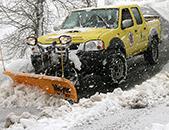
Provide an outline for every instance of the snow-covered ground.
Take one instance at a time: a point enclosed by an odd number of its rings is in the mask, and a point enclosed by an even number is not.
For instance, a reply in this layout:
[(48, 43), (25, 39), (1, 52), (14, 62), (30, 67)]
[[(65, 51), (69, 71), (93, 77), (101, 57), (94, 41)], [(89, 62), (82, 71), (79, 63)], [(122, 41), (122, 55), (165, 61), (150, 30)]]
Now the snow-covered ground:
[[(66, 101), (57, 97), (52, 96), (44, 92), (40, 89), (38, 87), (34, 87), (14, 84), (7, 79), (7, 77), (0, 74), (0, 83), (1, 81), (0, 90), (0, 106), (4, 108), (8, 108), (15, 107), (13, 108), (21, 107), (26, 108), (33, 107), (39, 110), (40, 115), (33, 115), (25, 111), (21, 116), (17, 116), (13, 113), (9, 114), (6, 118), (6, 127), (10, 126), (7, 130), (20, 130), (24, 129), (29, 130), (38, 130), (36, 129), (45, 130), (70, 130), (68, 129), (77, 130), (85, 129), (98, 130), (102, 129), (109, 130), (169, 130), (169, 63), (166, 64), (161, 72), (152, 78), (144, 82), (140, 85), (136, 85), (135, 87), (128, 91), (124, 91), (119, 88), (115, 89), (112, 93), (102, 94), (97, 93), (89, 98), (80, 99), (79, 103), (71, 105)], [(6, 69), (12, 71), (30, 71), (32, 68), (30, 61), (25, 59), (25, 60), (17, 60), (6, 63)], [(169, 1), (162, 1), (164, 2), (159, 2), (148, 4), (160, 13), (166, 20), (169, 19), (169, 14), (165, 12), (168, 10), (167, 5), (169, 5)], [(0, 73), (3, 71), (3, 67), (0, 67)], [(1, 62), (0, 66), (2, 66)]]

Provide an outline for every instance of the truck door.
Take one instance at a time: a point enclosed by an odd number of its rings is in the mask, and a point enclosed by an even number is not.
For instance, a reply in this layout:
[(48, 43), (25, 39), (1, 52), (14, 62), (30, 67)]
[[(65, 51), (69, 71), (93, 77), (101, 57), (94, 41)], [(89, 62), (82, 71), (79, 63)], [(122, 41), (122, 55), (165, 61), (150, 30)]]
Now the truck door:
[[(129, 9), (127, 8), (123, 8), (125, 9), (122, 9), (121, 27), (124, 37), (123, 35), (123, 41), (125, 44), (127, 55), (127, 57), (130, 57), (136, 54), (137, 54), (137, 46), (139, 41), (138, 36), (139, 38), (138, 33), (137, 26), (135, 26), (133, 18)], [(127, 25), (127, 27), (124, 27), (124, 21), (127, 21), (125, 20), (130, 21), (131, 19), (131, 22), (128, 22), (132, 25)]]
[(136, 28), (138, 35), (138, 43), (137, 48), (138, 52), (144, 51), (143, 50), (144, 48), (145, 50), (148, 44), (147, 41), (148, 43), (148, 32), (146, 26), (146, 24), (144, 24), (142, 17), (138, 8), (136, 7), (132, 7), (131, 9), (133, 14), (134, 14), (135, 19), (136, 23), (137, 29)]

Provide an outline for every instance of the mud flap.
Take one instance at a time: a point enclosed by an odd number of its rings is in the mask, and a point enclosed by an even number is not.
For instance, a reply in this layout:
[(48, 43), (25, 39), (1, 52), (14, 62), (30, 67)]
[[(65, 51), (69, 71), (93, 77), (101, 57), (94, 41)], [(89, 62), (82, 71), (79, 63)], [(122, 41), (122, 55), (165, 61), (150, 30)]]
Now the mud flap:
[(27, 85), (36, 86), (38, 86), (45, 91), (53, 95), (60, 95), (64, 97), (65, 99), (75, 101), (73, 102), (77, 102), (77, 94), (76, 90), (74, 86), (69, 80), (58, 77), (49, 76), (43, 75), (33, 74), (25, 73), (15, 72), (5, 71), (2, 73), (11, 77), (14, 83), (15, 82), (21, 84), (23, 83)]

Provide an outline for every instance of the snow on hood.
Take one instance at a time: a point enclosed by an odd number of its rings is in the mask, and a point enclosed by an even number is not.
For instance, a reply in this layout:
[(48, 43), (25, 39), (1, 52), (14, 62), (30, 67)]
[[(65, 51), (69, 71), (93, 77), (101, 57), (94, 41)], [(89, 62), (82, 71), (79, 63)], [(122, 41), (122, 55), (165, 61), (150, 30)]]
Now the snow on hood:
[(38, 38), (38, 41), (43, 44), (49, 44), (53, 42), (54, 41), (60, 42), (58, 40), (59, 36), (64, 35), (70, 35), (72, 38), (72, 43), (83, 43), (88, 41), (89, 40), (98, 39), (100, 35), (101, 35), (106, 32), (110, 30), (111, 29), (97, 28), (77, 28), (73, 29), (66, 29), (53, 32), (42, 36)]
[[(79, 103), (71, 105), (66, 101), (57, 97), (52, 96), (47, 93), (42, 91), (39, 87), (26, 86), (22, 84), (18, 85), (8, 82), (3, 83), (0, 88), (0, 105), (4, 107), (12, 106), (15, 107), (21, 106), (24, 107), (31, 107), (33, 106), (40, 110), (41, 110), (41, 117), (39, 118), (30, 116), (32, 117), (26, 119), (22, 115), (21, 117), (17, 117), (21, 123), (17, 125), (17, 124), (12, 127), (18, 127), (30, 129), (41, 129), (47, 130), (55, 127), (59, 129), (67, 128), (71, 128), (73, 125), (82, 124), (85, 122), (92, 122), (92, 120), (95, 120), (110, 113), (116, 113), (123, 108), (128, 108), (130, 109), (135, 108), (139, 108), (152, 107), (156, 104), (168, 101), (169, 97), (168, 98), (169, 92), (169, 73), (165, 73), (163, 74), (158, 74), (151, 79), (144, 82), (140, 85), (135, 86), (135, 88), (131, 90), (127, 91), (122, 91), (120, 87), (116, 89), (112, 92), (107, 94), (101, 94), (97, 93), (89, 98), (80, 99)], [(7, 118), (11, 118), (14, 116), (12, 116)], [(43, 124), (47, 121), (48, 123)], [(49, 126), (50, 123), (50, 128)]]

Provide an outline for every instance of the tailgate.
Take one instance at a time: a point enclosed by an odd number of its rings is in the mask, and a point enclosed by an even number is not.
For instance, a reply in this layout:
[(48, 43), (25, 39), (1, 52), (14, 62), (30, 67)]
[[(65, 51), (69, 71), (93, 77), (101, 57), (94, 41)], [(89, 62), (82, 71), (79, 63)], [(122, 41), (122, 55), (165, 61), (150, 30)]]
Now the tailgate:
[(160, 22), (160, 16), (158, 15), (145, 15), (143, 16), (145, 19), (145, 21), (150, 21), (156, 19), (158, 19)]

